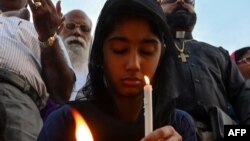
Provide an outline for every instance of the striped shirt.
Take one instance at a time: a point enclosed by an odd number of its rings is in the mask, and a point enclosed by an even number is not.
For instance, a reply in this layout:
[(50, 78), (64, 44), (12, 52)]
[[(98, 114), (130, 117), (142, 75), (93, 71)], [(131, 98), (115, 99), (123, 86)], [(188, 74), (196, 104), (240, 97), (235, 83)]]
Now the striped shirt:
[[(28, 21), (15, 17), (5, 17), (0, 15), (0, 67), (8, 70), (19, 75), (21, 77), (28, 81), (37, 91), (39, 95), (42, 99), (45, 106), (47, 99), (49, 95), (47, 92), (45, 84), (41, 76), (41, 51), (38, 38), (38, 35), (32, 23)], [(69, 64), (68, 56), (66, 56), (67, 63)], [(65, 49), (64, 53), (67, 51)]]

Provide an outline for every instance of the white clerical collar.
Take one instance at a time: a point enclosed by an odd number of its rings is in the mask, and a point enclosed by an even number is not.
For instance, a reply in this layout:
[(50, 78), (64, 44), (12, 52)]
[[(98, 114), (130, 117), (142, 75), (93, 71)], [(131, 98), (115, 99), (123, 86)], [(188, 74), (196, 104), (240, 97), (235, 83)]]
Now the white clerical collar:
[(185, 31), (176, 31), (176, 38), (179, 39), (184, 39), (185, 37)]

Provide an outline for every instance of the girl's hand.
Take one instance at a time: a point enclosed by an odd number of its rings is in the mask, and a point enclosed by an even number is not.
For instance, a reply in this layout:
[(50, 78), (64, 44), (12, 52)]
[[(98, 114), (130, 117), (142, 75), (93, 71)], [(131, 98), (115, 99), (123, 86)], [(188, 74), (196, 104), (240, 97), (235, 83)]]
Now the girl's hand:
[(165, 126), (160, 128), (159, 128), (148, 135), (141, 140), (142, 141), (182, 141), (182, 138), (176, 130), (171, 126)]

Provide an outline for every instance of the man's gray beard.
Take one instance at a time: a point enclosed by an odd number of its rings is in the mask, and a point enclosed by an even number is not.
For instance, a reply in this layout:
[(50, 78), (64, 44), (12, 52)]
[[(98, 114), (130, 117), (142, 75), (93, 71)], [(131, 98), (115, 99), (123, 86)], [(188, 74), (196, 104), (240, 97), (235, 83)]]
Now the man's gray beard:
[[(69, 57), (73, 67), (73, 69), (82, 72), (84, 72), (88, 71), (88, 60), (89, 54), (90, 44), (87, 43), (82, 37), (70, 36), (64, 40), (64, 44), (68, 53)], [(78, 40), (77, 41), (81, 42), (82, 45), (73, 43), (71, 43), (69, 42), (74, 40)]]

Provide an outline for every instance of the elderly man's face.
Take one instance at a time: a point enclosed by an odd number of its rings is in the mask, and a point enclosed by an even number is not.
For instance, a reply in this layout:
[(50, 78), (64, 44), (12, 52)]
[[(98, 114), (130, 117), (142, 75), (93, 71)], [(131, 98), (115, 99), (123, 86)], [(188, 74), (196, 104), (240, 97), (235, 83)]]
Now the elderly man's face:
[(0, 0), (0, 10), (4, 11), (3, 12), (7, 11), (11, 11), (18, 10), (25, 7), (27, 4), (27, 0)]
[(91, 35), (92, 24), (89, 18), (83, 12), (75, 10), (65, 15), (64, 27), (60, 35), (63, 41), (69, 55), (72, 64), (74, 69), (79, 69), (83, 68), (87, 61), (88, 61), (89, 51), (91, 44), (92, 40)]
[[(87, 44), (91, 44), (92, 39), (91, 38), (91, 34), (92, 24), (89, 18), (83, 13), (79, 11), (75, 11), (70, 13), (65, 16), (64, 27), (60, 35), (62, 38), (62, 40), (64, 40), (69, 37), (71, 36), (80, 37), (84, 39), (87, 43)], [(77, 40), (76, 42), (73, 43), (77, 43)]]

